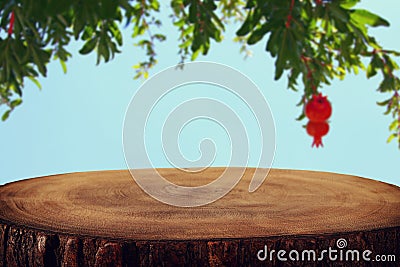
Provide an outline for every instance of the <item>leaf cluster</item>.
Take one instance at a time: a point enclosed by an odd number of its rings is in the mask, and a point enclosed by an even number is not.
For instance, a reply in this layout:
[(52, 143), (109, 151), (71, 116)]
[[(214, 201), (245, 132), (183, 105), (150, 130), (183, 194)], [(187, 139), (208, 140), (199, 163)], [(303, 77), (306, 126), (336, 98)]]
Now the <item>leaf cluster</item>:
[[(251, 45), (260, 42), (263, 38), (267, 37), (265, 49), (275, 60), (275, 80), (280, 79), (284, 73), (287, 73), (288, 81), (288, 88), (297, 91), (299, 79), (303, 86), (303, 95), (298, 105), (304, 107), (305, 103), (324, 85), (330, 85), (334, 78), (344, 79), (347, 73), (358, 74), (360, 70), (365, 71), (368, 79), (379, 73), (382, 73), (382, 81), (377, 89), (379, 92), (393, 94), (390, 98), (379, 104), (387, 107), (386, 114), (392, 114), (394, 120), (390, 126), (391, 135), (388, 142), (397, 137), (400, 145), (400, 110), (398, 92), (400, 88), (400, 79), (394, 74), (399, 68), (394, 59), (400, 55), (397, 51), (383, 49), (375, 39), (368, 31), (370, 27), (389, 26), (389, 22), (377, 15), (367, 10), (354, 8), (358, 0), (315, 1), (309, 0), (297, 1), (289, 1), (271, 0), (267, 1), (255, 0), (248, 0), (246, 4), (247, 16), (237, 33), (237, 35), (247, 39), (247, 43)], [(298, 119), (304, 119), (304, 112), (302, 112)], [(369, 60), (368, 66), (363, 64)]]
[[(399, 95), (400, 81), (396, 74), (399, 68), (395, 60), (400, 54), (396, 51), (385, 49), (369, 34), (370, 27), (389, 26), (389, 22), (378, 15), (366, 10), (356, 8), (357, 0), (185, 0), (170, 0), (172, 24), (178, 29), (178, 52), (181, 64), (189, 59), (194, 61), (199, 54), (207, 55), (213, 42), (222, 42), (226, 24), (233, 21), (240, 24), (235, 39), (242, 44), (241, 50), (248, 53), (248, 47), (264, 41), (265, 49), (275, 60), (275, 80), (281, 79), (286, 73), (288, 80), (288, 88), (297, 91), (301, 88), (302, 96), (298, 105), (304, 109), (304, 104), (324, 86), (330, 85), (333, 79), (344, 79), (348, 73), (358, 73), (361, 69), (369, 79), (379, 74), (383, 78), (376, 90), (390, 97), (378, 104), (386, 107), (386, 114), (391, 115), (393, 120), (389, 127), (391, 134), (388, 140), (396, 139), (400, 142), (400, 102)], [(25, 78), (30, 79), (40, 87), (37, 77), (47, 75), (47, 64), (53, 59), (59, 60), (65, 73), (67, 60), (72, 56), (66, 47), (72, 39), (84, 41), (83, 47), (78, 51), (82, 54), (97, 53), (97, 65), (103, 60), (107, 62), (113, 58), (122, 44), (121, 24), (133, 25), (132, 37), (138, 41), (134, 45), (145, 49), (146, 59), (135, 65), (136, 78), (142, 77), (147, 78), (149, 69), (157, 63), (156, 42), (163, 42), (166, 38), (165, 34), (153, 31), (162, 25), (158, 15), (161, 3), (157, 0), (74, 0), (68, 1), (46, 0), (13, 0), (0, 2), (0, 30), (7, 33), (11, 12), (15, 15), (14, 33), (8, 36), (0, 32), (0, 104), (8, 107), (3, 116), (4, 121), (13, 109), (22, 103), (21, 99)], [(298, 119), (305, 118), (302, 111)]]
[(122, 36), (118, 24), (125, 18), (129, 23), (134, 11), (129, 0), (75, 0), (67, 1), (45, 0), (14, 0), (0, 2), (0, 32), (7, 32), (10, 22), (11, 13), (14, 13), (15, 19), (12, 35), (0, 34), (0, 103), (8, 107), (1, 120), (6, 120), (14, 108), (22, 103), (22, 90), (26, 78), (32, 81), (41, 89), (37, 79), (40, 75), (46, 78), (47, 72), (47, 64), (52, 60), (59, 60), (64, 72), (66, 72), (66, 63), (71, 54), (66, 48), (72, 39), (85, 41), (79, 52), (84, 55), (96, 50), (98, 65), (102, 59), (106, 62), (112, 59), (115, 53), (119, 52), (118, 47), (122, 45)]

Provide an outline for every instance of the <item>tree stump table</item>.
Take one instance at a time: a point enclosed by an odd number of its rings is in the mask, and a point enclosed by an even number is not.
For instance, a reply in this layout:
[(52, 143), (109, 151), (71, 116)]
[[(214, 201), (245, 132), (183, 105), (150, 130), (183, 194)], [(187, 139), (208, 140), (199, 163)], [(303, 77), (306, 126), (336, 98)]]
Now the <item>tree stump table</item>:
[[(150, 197), (139, 188), (127, 170), (90, 172), (65, 174), (18, 181), (0, 187), (0, 266), (206, 266), (379, 266), (377, 255), (387, 262), (385, 266), (400, 266), (400, 188), (386, 183), (353, 176), (321, 172), (272, 169), (261, 187), (253, 193), (248, 193), (248, 186), (254, 169), (248, 168), (238, 185), (222, 199), (208, 205), (194, 208), (183, 208), (166, 205)], [(198, 173), (189, 174), (176, 169), (159, 169), (163, 176), (178, 185), (196, 186), (209, 183), (223, 172), (224, 168), (209, 168)], [(359, 250), (359, 262), (355, 259)]]

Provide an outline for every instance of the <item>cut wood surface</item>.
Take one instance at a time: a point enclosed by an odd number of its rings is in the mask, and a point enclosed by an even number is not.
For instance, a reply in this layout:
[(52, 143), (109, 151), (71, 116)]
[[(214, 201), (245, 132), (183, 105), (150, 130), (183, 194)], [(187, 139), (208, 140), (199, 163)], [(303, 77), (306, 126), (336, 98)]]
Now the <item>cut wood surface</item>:
[[(400, 187), (373, 180), (348, 175), (320, 172), (272, 169), (261, 187), (251, 194), (247, 191), (254, 169), (249, 168), (237, 186), (223, 198), (208, 205), (194, 208), (180, 208), (161, 203), (144, 193), (135, 182), (127, 170), (74, 173), (18, 181), (0, 187), (0, 263), (8, 266), (29, 265), (66, 266), (70, 263), (85, 266), (155, 265), (165, 263), (188, 265), (253, 265), (259, 263), (255, 254), (267, 243), (274, 247), (312, 247), (316, 249), (335, 244), (335, 238), (344, 238), (356, 248), (373, 246), (377, 251), (397, 253), (399, 258), (400, 228)], [(225, 168), (210, 168), (198, 173), (189, 173), (174, 169), (159, 169), (160, 173), (170, 181), (180, 185), (193, 186), (206, 184), (214, 180), (223, 172)], [(143, 170), (143, 175), (147, 175), (148, 170)]]

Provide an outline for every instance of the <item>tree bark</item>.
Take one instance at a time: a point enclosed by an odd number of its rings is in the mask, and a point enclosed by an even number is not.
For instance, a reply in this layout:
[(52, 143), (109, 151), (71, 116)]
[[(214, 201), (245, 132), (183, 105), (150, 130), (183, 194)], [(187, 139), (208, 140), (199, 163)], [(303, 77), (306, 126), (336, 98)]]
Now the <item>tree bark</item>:
[[(207, 266), (400, 266), (400, 187), (368, 179), (353, 176), (320, 172), (272, 169), (262, 186), (255, 192), (249, 193), (248, 188), (254, 169), (248, 168), (237, 186), (223, 198), (208, 205), (194, 208), (183, 208), (166, 205), (155, 200), (143, 192), (134, 181), (128, 171), (107, 171), (65, 174), (18, 181), (0, 187), (0, 266)], [(223, 172), (224, 168), (209, 168), (196, 174), (172, 169), (159, 169), (160, 173), (169, 180), (179, 185), (194, 186), (208, 183), (215, 179)], [(367, 250), (372, 251), (367, 257), (370, 261), (363, 259), (363, 253)], [(376, 261), (376, 256), (386, 259), (385, 263)], [(359, 261), (351, 257), (357, 251), (359, 256)], [(143, 175), (148, 175), (148, 170), (142, 170)]]

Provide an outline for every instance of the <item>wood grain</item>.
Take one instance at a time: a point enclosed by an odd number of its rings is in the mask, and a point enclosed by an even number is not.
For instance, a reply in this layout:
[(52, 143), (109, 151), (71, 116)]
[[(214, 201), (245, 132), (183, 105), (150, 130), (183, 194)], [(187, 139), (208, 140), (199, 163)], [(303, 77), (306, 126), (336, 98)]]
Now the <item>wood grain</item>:
[[(255, 254), (267, 241), (273, 246), (310, 246), (317, 247), (331, 244), (337, 236), (353, 240), (353, 246), (383, 246), (399, 254), (400, 228), (400, 187), (373, 180), (353, 176), (321, 172), (272, 169), (263, 185), (253, 193), (248, 193), (248, 186), (254, 169), (249, 168), (237, 186), (224, 198), (205, 206), (194, 208), (179, 208), (160, 203), (147, 195), (140, 189), (126, 170), (77, 173), (50, 176), (14, 182), (0, 187), (0, 266), (7, 261), (8, 266), (36, 262), (38, 266), (51, 265), (76, 266), (129, 266), (131, 262), (144, 266), (160, 262), (169, 262), (186, 265), (190, 262), (197, 266), (236, 265), (258, 263)], [(215, 179), (223, 172), (224, 168), (210, 168), (198, 173), (189, 173), (172, 169), (159, 169), (160, 173), (169, 180), (180, 185), (195, 186), (208, 183)], [(147, 170), (143, 170), (143, 175), (148, 175)]]

